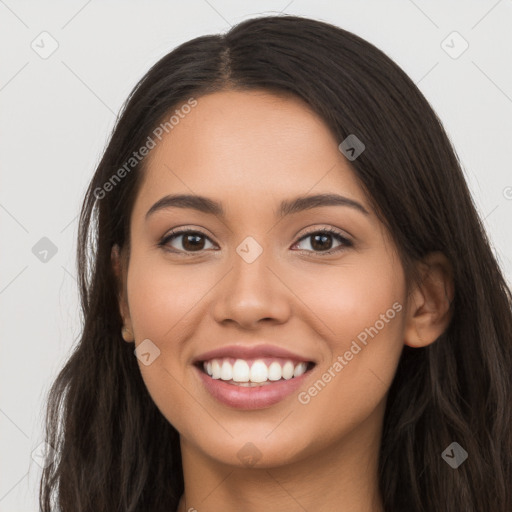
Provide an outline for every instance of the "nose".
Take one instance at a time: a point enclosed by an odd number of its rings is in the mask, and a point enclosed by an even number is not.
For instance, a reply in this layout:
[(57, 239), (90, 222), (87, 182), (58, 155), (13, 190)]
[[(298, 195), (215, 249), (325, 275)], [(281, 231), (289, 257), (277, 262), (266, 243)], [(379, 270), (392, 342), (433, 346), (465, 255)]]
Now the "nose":
[(216, 321), (222, 324), (228, 324), (233, 323), (244, 329), (257, 329), (263, 321), (278, 325), (287, 321), (291, 312), (291, 293), (280, 277), (277, 265), (273, 264), (270, 250), (264, 250), (254, 261), (248, 262), (235, 251), (232, 260), (232, 268), (216, 288), (216, 294), (213, 309), (213, 315)]

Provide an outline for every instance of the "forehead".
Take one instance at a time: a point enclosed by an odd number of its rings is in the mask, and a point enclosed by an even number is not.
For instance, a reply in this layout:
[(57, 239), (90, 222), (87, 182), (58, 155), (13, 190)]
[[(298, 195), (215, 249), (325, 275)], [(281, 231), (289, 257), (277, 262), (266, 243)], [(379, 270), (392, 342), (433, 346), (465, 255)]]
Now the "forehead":
[(364, 195), (347, 161), (338, 148), (338, 142), (320, 117), (298, 98), (259, 91), (222, 91), (198, 97), (196, 106), (187, 110), (157, 144), (147, 157), (144, 179), (134, 209), (147, 209), (165, 194), (176, 193), (206, 195), (230, 203), (241, 201), (247, 208), (299, 195), (337, 192), (366, 204)]

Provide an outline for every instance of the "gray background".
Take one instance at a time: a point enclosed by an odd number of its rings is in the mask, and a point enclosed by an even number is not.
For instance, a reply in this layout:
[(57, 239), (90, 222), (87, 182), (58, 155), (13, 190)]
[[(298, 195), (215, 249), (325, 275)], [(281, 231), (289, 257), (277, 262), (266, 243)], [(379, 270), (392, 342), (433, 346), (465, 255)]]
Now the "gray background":
[[(459, 1), (453, 2), (411, 0), (389, 1), (266, 1), (202, 0), (153, 2), (81, 0), (60, 2), (0, 0), (0, 148), (1, 156), (0, 219), (0, 315), (1, 337), (0, 370), (0, 512), (37, 511), (37, 494), (41, 470), (37, 463), (38, 447), (42, 441), (42, 403), (49, 386), (68, 355), (80, 331), (75, 256), (79, 204), (113, 126), (119, 108), (134, 85), (155, 61), (183, 41), (203, 34), (223, 32), (239, 21), (264, 13), (299, 14), (331, 22), (370, 41), (393, 58), (418, 85), (443, 122), (461, 160), (476, 204), (508, 281), (512, 281), (512, 240), (509, 234), (512, 205), (511, 145), (512, 141), (512, 0)], [(56, 254), (38, 252), (53, 245)], [(58, 43), (55, 53), (45, 55)]]

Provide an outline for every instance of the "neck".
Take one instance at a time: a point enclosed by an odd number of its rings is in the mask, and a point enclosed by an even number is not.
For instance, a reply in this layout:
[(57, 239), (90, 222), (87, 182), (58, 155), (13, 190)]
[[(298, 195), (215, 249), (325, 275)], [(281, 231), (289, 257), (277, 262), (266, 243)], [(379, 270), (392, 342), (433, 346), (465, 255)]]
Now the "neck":
[(202, 451), (181, 437), (181, 445), (185, 487), (185, 491), (178, 508), (178, 512), (236, 512), (240, 510), (247, 512), (257, 512), (263, 510), (267, 512), (283, 512), (300, 510), (370, 512), (384, 512), (378, 485), (378, 458), (380, 442), (382, 411), (377, 410), (367, 420), (336, 442), (326, 443), (311, 456), (289, 464), (264, 468), (227, 465), (209, 457)]

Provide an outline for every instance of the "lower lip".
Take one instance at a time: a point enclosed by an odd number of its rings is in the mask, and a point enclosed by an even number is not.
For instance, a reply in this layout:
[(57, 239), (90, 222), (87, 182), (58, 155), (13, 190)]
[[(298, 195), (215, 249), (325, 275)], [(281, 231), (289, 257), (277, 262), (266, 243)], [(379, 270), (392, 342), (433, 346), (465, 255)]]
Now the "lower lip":
[(253, 387), (246, 387), (229, 384), (219, 379), (214, 379), (197, 367), (195, 367), (204, 385), (211, 395), (223, 404), (240, 409), (260, 409), (268, 407), (277, 403), (294, 393), (304, 382), (309, 376), (312, 370), (310, 370), (300, 376), (285, 380), (276, 381), (269, 384)]

